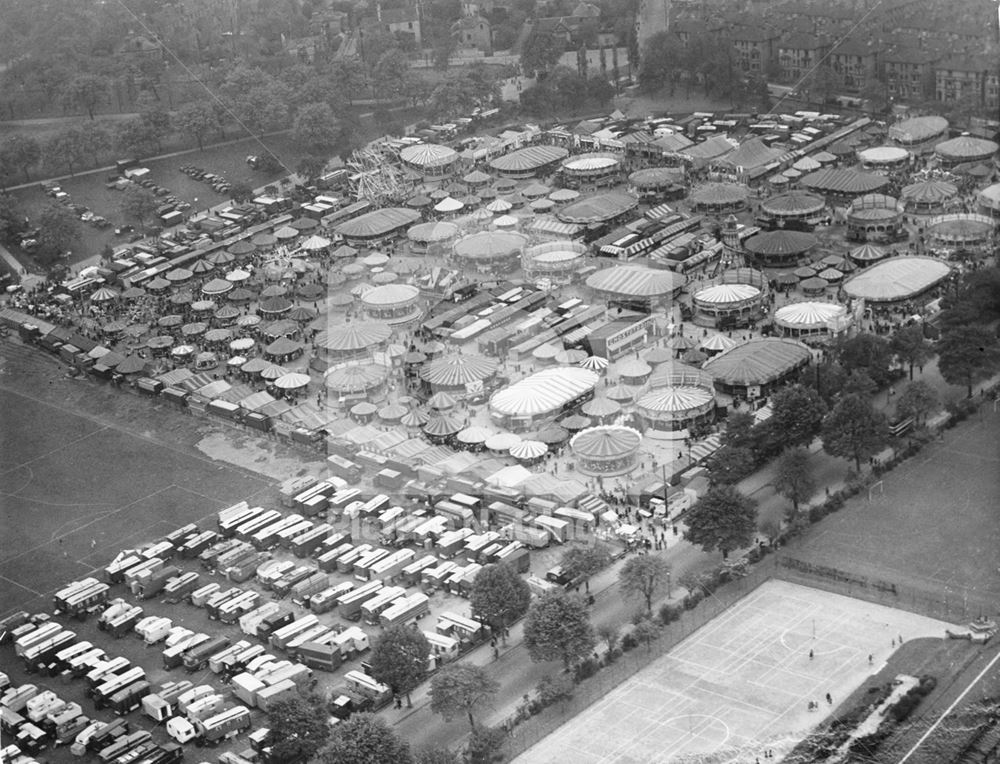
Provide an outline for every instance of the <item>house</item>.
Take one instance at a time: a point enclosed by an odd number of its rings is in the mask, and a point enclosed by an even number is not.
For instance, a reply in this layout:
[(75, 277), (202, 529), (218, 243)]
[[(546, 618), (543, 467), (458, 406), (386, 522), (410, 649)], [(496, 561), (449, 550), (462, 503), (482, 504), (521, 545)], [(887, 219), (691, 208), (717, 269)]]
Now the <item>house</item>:
[(996, 109), (1000, 104), (1000, 83), (997, 72), (995, 57), (974, 57), (970, 56), (944, 60), (935, 66), (935, 99), (944, 103), (968, 100), (981, 106)]
[(811, 72), (819, 63), (829, 49), (829, 44), (812, 35), (794, 34), (777, 43), (778, 55), (778, 61), (784, 79), (797, 82)]
[(762, 26), (743, 26), (733, 28), (728, 35), (736, 52), (736, 59), (741, 70), (747, 72), (764, 73), (771, 63), (777, 60), (777, 46), (779, 38), (778, 33)]
[(394, 9), (381, 10), (378, 16), (378, 24), (386, 31), (395, 35), (407, 35), (412, 37), (417, 48), (422, 47), (422, 39), (420, 23), (420, 16), (416, 8), (400, 8)]
[(482, 16), (472, 15), (460, 19), (453, 24), (451, 28), (452, 36), (457, 40), (459, 48), (480, 50), (487, 57), (493, 54), (491, 25), (488, 20)]
[(838, 75), (839, 84), (844, 88), (850, 91), (857, 92), (869, 80), (875, 77), (878, 71), (878, 55), (876, 46), (857, 39), (849, 39), (840, 43), (833, 48), (828, 59), (832, 68)]
[(889, 98), (902, 101), (915, 100), (933, 97), (935, 88), (934, 64), (943, 56), (933, 51), (904, 46), (890, 48), (882, 57), (882, 70)]

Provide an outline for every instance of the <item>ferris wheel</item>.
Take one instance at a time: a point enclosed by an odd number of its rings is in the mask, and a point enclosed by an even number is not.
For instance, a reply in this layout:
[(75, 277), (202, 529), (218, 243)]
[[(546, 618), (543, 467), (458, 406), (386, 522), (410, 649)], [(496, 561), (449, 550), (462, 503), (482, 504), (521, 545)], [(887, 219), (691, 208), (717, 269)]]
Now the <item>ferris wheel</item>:
[(396, 158), (386, 147), (369, 146), (353, 152), (347, 163), (352, 172), (351, 179), (351, 189), (356, 199), (372, 202), (379, 205), (400, 202), (407, 196), (402, 171), (396, 163)]

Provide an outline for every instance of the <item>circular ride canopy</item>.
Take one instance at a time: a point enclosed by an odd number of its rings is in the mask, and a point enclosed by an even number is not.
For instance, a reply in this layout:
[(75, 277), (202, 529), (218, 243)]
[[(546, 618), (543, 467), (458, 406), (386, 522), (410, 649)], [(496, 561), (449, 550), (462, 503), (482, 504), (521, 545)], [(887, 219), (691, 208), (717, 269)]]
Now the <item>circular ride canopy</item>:
[(326, 387), (337, 392), (347, 394), (365, 392), (377, 388), (387, 379), (389, 372), (388, 367), (378, 364), (371, 363), (367, 364), (336, 367), (330, 369), (326, 372), (324, 383)]
[(459, 257), (471, 260), (501, 258), (515, 255), (521, 252), (529, 240), (527, 236), (516, 232), (504, 231), (485, 231), (465, 236), (454, 243), (454, 254)]
[(938, 116), (922, 116), (908, 119), (890, 127), (888, 133), (889, 138), (904, 145), (918, 144), (944, 134), (950, 124), (945, 118)]
[(929, 180), (904, 186), (901, 191), (901, 198), (905, 201), (920, 204), (940, 204), (958, 195), (958, 189), (954, 184), (943, 181)]
[(761, 204), (761, 211), (782, 217), (814, 214), (822, 211), (826, 205), (825, 200), (819, 196), (802, 192), (789, 192), (764, 200)]
[(552, 367), (535, 373), (494, 394), (489, 401), (491, 411), (504, 416), (515, 417), (529, 417), (557, 412), (566, 404), (583, 394), (593, 390), (601, 377), (595, 372), (578, 367)]
[(652, 390), (641, 397), (636, 404), (638, 408), (652, 414), (684, 414), (714, 405), (714, 395), (712, 390), (703, 387), (684, 385)]
[(905, 300), (924, 292), (948, 277), (952, 269), (944, 262), (934, 258), (915, 256), (905, 256), (886, 259), (859, 272), (843, 283), (844, 292), (853, 298), (861, 298), (873, 302), (891, 302)]
[(747, 284), (731, 283), (725, 283), (707, 287), (696, 292), (693, 299), (697, 303), (714, 306), (740, 304), (757, 299), (762, 292), (758, 287)]
[(904, 148), (893, 146), (880, 146), (864, 149), (858, 152), (858, 158), (863, 164), (882, 165), (891, 165), (903, 163), (909, 158), (910, 152)]
[(415, 301), (419, 296), (420, 291), (418, 287), (407, 284), (397, 284), (393, 283), (375, 287), (363, 293), (361, 300), (363, 305), (375, 307), (385, 307), (408, 304)]
[(797, 256), (811, 249), (818, 244), (818, 239), (812, 234), (805, 232), (786, 230), (777, 230), (769, 232), (758, 233), (746, 240), (744, 245), (747, 250), (756, 255), (768, 258), (787, 258)]
[(420, 369), (419, 376), (427, 383), (436, 387), (456, 388), (488, 379), (495, 375), (499, 367), (498, 360), (480, 355), (466, 355), (458, 354), (441, 356), (427, 363)]
[(811, 350), (805, 345), (797, 341), (777, 338), (758, 338), (738, 345), (725, 351), (706, 362), (703, 368), (712, 375), (716, 381), (729, 386), (753, 386), (764, 385), (779, 379), (789, 372), (808, 363), (811, 357)]
[(809, 174), (803, 177), (800, 182), (802, 186), (817, 192), (849, 196), (866, 194), (875, 192), (887, 186), (890, 182), (889, 178), (877, 174), (862, 172), (850, 169), (824, 169)]
[(638, 199), (630, 194), (619, 191), (610, 191), (584, 198), (568, 205), (557, 213), (558, 219), (565, 223), (588, 224), (599, 223), (616, 218), (635, 208), (638, 204)]
[(628, 455), (634, 453), (639, 447), (642, 437), (640, 433), (632, 428), (615, 425), (609, 425), (589, 428), (580, 432), (570, 440), (570, 446), (575, 456), (594, 459), (615, 458)]
[(690, 195), (691, 203), (697, 206), (724, 206), (745, 203), (749, 195), (749, 189), (745, 186), (733, 183), (706, 183), (693, 190)]
[(445, 241), (455, 238), (459, 232), (459, 227), (453, 223), (443, 221), (422, 223), (412, 226), (407, 232), (407, 237), (412, 241), (423, 243), (431, 243)]
[(994, 155), (998, 149), (998, 144), (990, 140), (978, 138), (968, 135), (962, 135), (938, 144), (935, 148), (936, 155), (944, 161), (952, 164), (986, 159)]
[(686, 282), (686, 277), (673, 271), (653, 269), (641, 266), (614, 266), (598, 271), (587, 278), (586, 283), (589, 288), (615, 295), (622, 296), (652, 298), (666, 296), (683, 287)]
[(404, 147), (400, 152), (400, 158), (404, 163), (417, 168), (446, 166), (458, 160), (459, 156), (456, 151), (446, 146), (435, 144), (417, 144)]
[(392, 329), (386, 324), (379, 322), (359, 322), (351, 324), (339, 326), (320, 332), (316, 338), (316, 345), (326, 350), (336, 352), (357, 352), (380, 344), (388, 340), (392, 333)]
[(337, 227), (336, 232), (348, 239), (375, 239), (380, 238), (412, 224), (420, 219), (420, 212), (411, 209), (392, 207), (387, 207), (370, 212), (343, 223)]
[(604, 171), (619, 166), (620, 162), (618, 158), (611, 154), (605, 153), (590, 153), (570, 157), (562, 162), (562, 166), (563, 170), (573, 173), (591, 173), (599, 171)]
[(495, 171), (501, 173), (522, 174), (532, 172), (551, 164), (565, 159), (570, 153), (567, 149), (556, 146), (529, 146), (496, 158), (490, 162), (490, 167)]
[(628, 182), (637, 188), (657, 188), (674, 183), (681, 184), (684, 180), (684, 170), (677, 168), (659, 167), (637, 170), (629, 175)]
[(806, 301), (783, 306), (775, 312), (774, 321), (777, 325), (793, 329), (802, 329), (828, 326), (831, 321), (843, 318), (846, 314), (846, 307), (837, 303)]

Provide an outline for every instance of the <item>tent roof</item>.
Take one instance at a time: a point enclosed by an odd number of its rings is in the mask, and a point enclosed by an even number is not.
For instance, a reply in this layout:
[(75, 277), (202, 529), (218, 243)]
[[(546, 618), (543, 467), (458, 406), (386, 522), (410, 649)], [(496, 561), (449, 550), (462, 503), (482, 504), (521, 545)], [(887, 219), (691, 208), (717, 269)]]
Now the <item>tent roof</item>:
[(785, 305), (777, 309), (774, 316), (774, 320), (778, 325), (798, 328), (805, 327), (826, 326), (831, 320), (846, 315), (846, 308), (838, 303), (807, 301)]
[(579, 457), (602, 458), (614, 458), (635, 452), (641, 443), (642, 437), (638, 431), (628, 427), (609, 425), (589, 428), (580, 432), (571, 439), (570, 446), (574, 454)]
[(797, 341), (778, 338), (759, 338), (737, 345), (709, 360), (704, 364), (704, 369), (712, 374), (713, 378), (726, 384), (743, 386), (760, 385), (776, 380), (791, 370), (808, 363), (811, 357), (811, 352), (807, 346)]
[(595, 372), (577, 367), (552, 367), (535, 373), (494, 394), (490, 400), (490, 408), (499, 414), (511, 416), (529, 416), (557, 411), (562, 405), (595, 388), (600, 378)]
[(714, 400), (714, 395), (712, 391), (705, 388), (692, 386), (672, 386), (656, 389), (645, 394), (637, 402), (637, 407), (653, 412), (683, 412), (696, 409)]
[(463, 386), (471, 382), (478, 382), (489, 378), (494, 375), (499, 367), (498, 363), (495, 359), (479, 355), (469, 355), (459, 354), (441, 356), (424, 365), (420, 370), (420, 377), (426, 382), (432, 385), (451, 387)]
[(596, 272), (587, 278), (586, 285), (597, 290), (630, 296), (653, 297), (667, 295), (686, 284), (686, 278), (682, 275), (669, 270), (660, 270), (639, 266), (613, 266)]
[(561, 222), (587, 224), (600, 222), (617, 217), (635, 208), (638, 204), (637, 198), (627, 193), (620, 191), (609, 191), (580, 199), (557, 212), (557, 216)]
[(388, 325), (378, 322), (359, 322), (337, 326), (321, 332), (316, 337), (316, 345), (330, 351), (352, 351), (363, 350), (386, 341), (392, 335), (392, 330)]
[(489, 163), (492, 169), (502, 172), (525, 172), (535, 170), (544, 166), (561, 160), (568, 156), (569, 151), (562, 147), (547, 145), (541, 145), (522, 148), (494, 159)]
[(803, 187), (810, 188), (820, 192), (851, 194), (862, 194), (874, 192), (887, 186), (890, 182), (889, 178), (881, 175), (849, 169), (830, 168), (816, 171), (803, 177), (800, 182)]
[(370, 212), (343, 223), (337, 227), (336, 232), (346, 237), (353, 238), (377, 238), (420, 220), (420, 213), (415, 210), (395, 207), (387, 207)]
[(759, 233), (747, 239), (744, 245), (750, 252), (761, 255), (789, 255), (800, 254), (819, 244), (817, 238), (812, 234), (804, 232), (782, 229), (774, 231)]
[(878, 302), (903, 300), (928, 289), (948, 276), (952, 270), (948, 264), (935, 258), (915, 256), (889, 258), (858, 272), (844, 283), (843, 289), (850, 296)]

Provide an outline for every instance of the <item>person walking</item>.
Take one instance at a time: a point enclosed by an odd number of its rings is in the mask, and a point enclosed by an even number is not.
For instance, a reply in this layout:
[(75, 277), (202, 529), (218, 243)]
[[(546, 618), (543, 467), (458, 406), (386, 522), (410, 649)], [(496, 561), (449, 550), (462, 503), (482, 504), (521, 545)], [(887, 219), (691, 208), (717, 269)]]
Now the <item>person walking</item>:
[(809, 659), (812, 660), (814, 659), (814, 651), (811, 649), (809, 652)]

